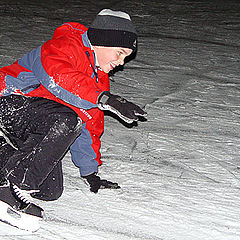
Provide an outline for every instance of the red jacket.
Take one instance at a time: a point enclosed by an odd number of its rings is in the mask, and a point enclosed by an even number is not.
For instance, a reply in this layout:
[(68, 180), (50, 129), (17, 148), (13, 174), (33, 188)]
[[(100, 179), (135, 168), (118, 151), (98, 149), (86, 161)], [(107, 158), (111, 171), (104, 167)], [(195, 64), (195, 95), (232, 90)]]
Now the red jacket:
[(74, 110), (83, 121), (82, 135), (74, 142), (70, 148), (73, 161), (80, 169), (81, 175), (86, 175), (98, 170), (97, 166), (102, 163), (100, 159), (100, 137), (103, 132), (104, 124), (104, 115), (102, 111), (97, 108), (97, 100), (99, 95), (104, 91), (109, 91), (109, 78), (107, 74), (100, 70), (95, 66), (95, 56), (87, 36), (87, 28), (81, 24), (72, 22), (73, 23), (66, 23), (56, 29), (52, 39), (25, 55), (13, 64), (0, 69), (0, 96), (5, 96), (11, 94), (21, 94), (31, 97), (42, 97), (56, 101), (68, 106)]

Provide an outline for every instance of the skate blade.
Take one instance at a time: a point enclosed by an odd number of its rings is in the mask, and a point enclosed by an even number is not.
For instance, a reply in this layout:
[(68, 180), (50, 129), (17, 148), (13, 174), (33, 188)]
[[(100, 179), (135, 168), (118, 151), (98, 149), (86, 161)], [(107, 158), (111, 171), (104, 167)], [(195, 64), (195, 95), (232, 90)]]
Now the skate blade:
[(24, 230), (28, 231), (33, 232), (37, 231), (40, 227), (40, 223), (39, 222), (40, 218), (35, 216), (17, 211), (8, 205), (7, 203), (0, 201), (0, 221), (4, 222), (8, 224), (18, 228)]

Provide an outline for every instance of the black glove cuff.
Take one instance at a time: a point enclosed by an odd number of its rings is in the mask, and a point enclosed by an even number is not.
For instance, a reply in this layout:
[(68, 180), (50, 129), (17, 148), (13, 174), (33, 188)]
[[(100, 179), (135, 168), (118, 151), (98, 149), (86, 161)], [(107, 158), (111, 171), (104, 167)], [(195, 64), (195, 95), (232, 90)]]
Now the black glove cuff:
[(98, 101), (98, 104), (102, 105), (106, 104), (106, 103), (112, 94), (108, 91), (106, 91), (102, 92), (99, 96), (98, 99), (97, 103)]

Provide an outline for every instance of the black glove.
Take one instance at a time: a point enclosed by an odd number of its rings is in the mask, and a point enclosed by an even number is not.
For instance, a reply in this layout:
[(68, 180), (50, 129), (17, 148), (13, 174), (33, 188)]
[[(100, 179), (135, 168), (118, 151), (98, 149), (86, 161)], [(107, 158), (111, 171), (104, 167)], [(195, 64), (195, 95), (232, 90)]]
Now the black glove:
[(99, 96), (98, 101), (98, 105), (99, 109), (104, 110), (108, 110), (116, 114), (127, 123), (131, 123), (139, 120), (138, 116), (146, 117), (147, 113), (144, 111), (138, 106), (131, 102), (130, 102), (123, 98), (117, 95), (114, 95), (107, 91), (105, 91)]
[(119, 183), (113, 183), (113, 182), (102, 179), (100, 179), (100, 177), (95, 174), (97, 173), (94, 173), (87, 176), (83, 176), (83, 178), (85, 178), (89, 184), (90, 186), (90, 191), (97, 193), (99, 189), (109, 188), (110, 189), (118, 189), (121, 187), (117, 184)]

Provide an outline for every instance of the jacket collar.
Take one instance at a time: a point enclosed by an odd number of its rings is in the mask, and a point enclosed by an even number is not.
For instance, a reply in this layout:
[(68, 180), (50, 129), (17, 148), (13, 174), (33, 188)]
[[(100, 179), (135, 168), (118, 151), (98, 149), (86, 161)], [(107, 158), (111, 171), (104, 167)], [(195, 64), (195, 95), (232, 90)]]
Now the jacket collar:
[(91, 48), (91, 49), (94, 53), (94, 58), (96, 67), (99, 67), (99, 65), (98, 61), (97, 56), (94, 51), (93, 47), (87, 35), (87, 31), (83, 34), (82, 35), (82, 40), (85, 47)]

